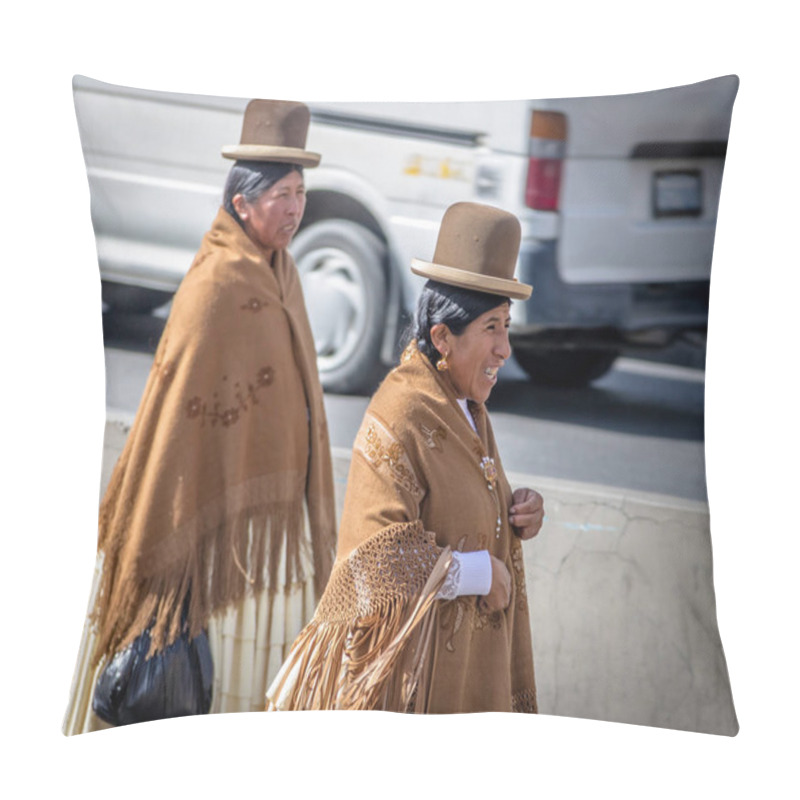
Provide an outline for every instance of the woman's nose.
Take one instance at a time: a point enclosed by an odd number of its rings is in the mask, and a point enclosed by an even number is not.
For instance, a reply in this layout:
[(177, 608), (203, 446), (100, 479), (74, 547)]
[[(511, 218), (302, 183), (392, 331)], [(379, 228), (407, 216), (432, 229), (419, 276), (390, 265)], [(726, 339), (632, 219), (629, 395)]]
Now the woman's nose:
[(508, 360), (511, 355), (511, 349), (508, 330), (504, 329), (499, 339), (495, 350), (496, 354), (504, 360)]

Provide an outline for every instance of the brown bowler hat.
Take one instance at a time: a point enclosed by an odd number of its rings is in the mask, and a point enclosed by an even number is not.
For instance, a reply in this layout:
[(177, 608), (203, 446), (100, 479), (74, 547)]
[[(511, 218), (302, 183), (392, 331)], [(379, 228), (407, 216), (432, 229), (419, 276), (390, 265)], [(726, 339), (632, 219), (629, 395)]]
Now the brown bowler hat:
[(532, 286), (520, 283), (513, 277), (519, 250), (521, 235), (520, 223), (514, 215), (494, 207), (468, 202), (460, 202), (449, 207), (443, 217), (432, 263), (413, 258), (411, 268), (415, 274), (450, 285), (517, 299), (526, 299), (531, 295)]
[(310, 118), (310, 112), (305, 104), (297, 102), (255, 99), (250, 101), (245, 109), (240, 144), (222, 147), (222, 156), (230, 159), (264, 161), (298, 164), (305, 167), (316, 167), (320, 161), (320, 155), (305, 150), (306, 141)]

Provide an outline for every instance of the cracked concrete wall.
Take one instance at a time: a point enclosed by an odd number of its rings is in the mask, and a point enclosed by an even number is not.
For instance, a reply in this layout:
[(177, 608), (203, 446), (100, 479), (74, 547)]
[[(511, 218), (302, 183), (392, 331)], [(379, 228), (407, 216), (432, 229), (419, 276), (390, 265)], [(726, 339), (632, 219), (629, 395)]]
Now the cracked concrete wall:
[[(529, 486), (543, 493), (547, 518), (538, 537), (523, 544), (540, 713), (731, 735), (738, 730), (724, 654), (717, 627), (708, 508), (706, 504), (587, 484), (574, 484), (550, 478), (508, 474), (512, 487)], [(128, 422), (110, 421), (106, 424), (101, 491), (104, 491), (129, 429)], [(333, 449), (337, 513), (341, 515), (350, 457), (349, 450)]]
[(531, 485), (545, 496), (546, 520), (538, 537), (524, 546), (540, 709), (543, 713), (732, 735), (738, 730), (724, 654), (717, 627), (708, 508), (706, 504), (603, 487), (510, 474), (512, 486)]

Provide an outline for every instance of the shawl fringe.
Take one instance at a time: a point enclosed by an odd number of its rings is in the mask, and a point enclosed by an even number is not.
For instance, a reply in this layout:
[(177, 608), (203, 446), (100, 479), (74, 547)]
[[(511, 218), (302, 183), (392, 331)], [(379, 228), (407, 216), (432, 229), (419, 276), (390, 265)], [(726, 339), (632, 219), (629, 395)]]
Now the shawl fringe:
[[(302, 501), (249, 509), (227, 518), (215, 528), (200, 534), (195, 545), (181, 561), (177, 581), (175, 570), (166, 565), (164, 569), (122, 590), (111, 569), (103, 569), (96, 603), (91, 616), (97, 632), (97, 641), (93, 661), (96, 666), (104, 654), (118, 652), (132, 642), (144, 630), (150, 626), (151, 646), (149, 657), (172, 643), (182, 633), (182, 620), (191, 637), (198, 635), (206, 625), (209, 617), (237, 601), (249, 592), (257, 593), (267, 588), (273, 595), (284, 587), (305, 580), (301, 550), (304, 517)], [(278, 575), (281, 554), (286, 551), (284, 575)], [(104, 552), (104, 564), (114, 563), (114, 553)], [(184, 599), (189, 596), (188, 608), (184, 611)]]
[(424, 712), (426, 667), (436, 616), (436, 595), (447, 575), (452, 556), (449, 548), (440, 549), (418, 521), (393, 525), (381, 530), (334, 567), (328, 587), (313, 619), (300, 634), (267, 695), (267, 710), (384, 710)]

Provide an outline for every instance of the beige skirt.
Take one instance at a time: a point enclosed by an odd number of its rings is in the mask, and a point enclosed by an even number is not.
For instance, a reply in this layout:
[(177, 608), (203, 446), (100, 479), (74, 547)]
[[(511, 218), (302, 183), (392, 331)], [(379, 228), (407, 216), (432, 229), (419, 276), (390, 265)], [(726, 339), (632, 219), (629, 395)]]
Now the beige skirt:
[[(208, 635), (214, 668), (214, 680), (211, 713), (264, 711), (266, 690), (277, 673), (297, 636), (313, 614), (315, 609), (313, 571), (308, 545), (301, 548), (305, 580), (280, 588), (275, 592), (264, 591), (246, 596), (236, 605), (216, 614), (209, 620)], [(91, 658), (95, 643), (95, 636), (87, 615), (82, 636), (67, 709), (62, 729), (65, 735), (72, 735), (111, 727), (92, 712), (92, 698), (95, 684), (104, 664), (91, 669)], [(102, 553), (97, 560), (88, 610), (93, 609), (102, 571)], [(281, 568), (277, 574), (286, 574)]]

